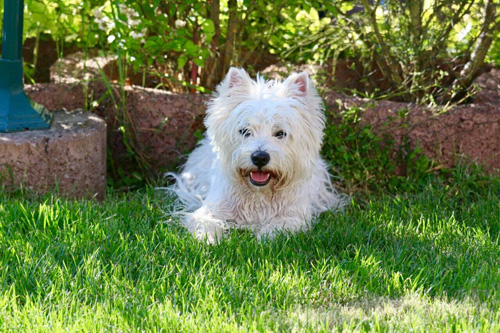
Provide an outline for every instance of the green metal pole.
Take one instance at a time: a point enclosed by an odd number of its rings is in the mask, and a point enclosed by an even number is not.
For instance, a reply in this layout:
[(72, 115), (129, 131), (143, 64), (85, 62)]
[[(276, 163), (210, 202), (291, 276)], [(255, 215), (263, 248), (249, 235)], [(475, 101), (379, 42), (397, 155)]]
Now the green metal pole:
[(3, 42), (2, 51), (2, 59), (13, 61), (17, 61), (22, 60), (22, 36), (23, 14), (24, 14), (23, 7), (23, 1), (15, 0), (4, 0), (4, 16), (3, 25), (2, 44)]
[(0, 132), (11, 132), (42, 129), (49, 129), (52, 117), (50, 112), (32, 101), (25, 95), (23, 88), (22, 44), (22, 37), (24, 0), (4, 0), (4, 9), (2, 43), (2, 57), (0, 60)]

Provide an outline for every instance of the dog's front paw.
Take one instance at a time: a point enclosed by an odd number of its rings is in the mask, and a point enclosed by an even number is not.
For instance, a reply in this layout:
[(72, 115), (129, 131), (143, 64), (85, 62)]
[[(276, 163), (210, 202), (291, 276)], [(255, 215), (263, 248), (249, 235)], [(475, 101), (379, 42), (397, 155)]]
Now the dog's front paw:
[(183, 220), (183, 223), (187, 228), (198, 240), (205, 241), (210, 244), (214, 244), (218, 242), (223, 236), (223, 232), (225, 229), (225, 225), (224, 221), (215, 218), (208, 214), (204, 206), (199, 209), (192, 214), (187, 214)]
[(219, 242), (223, 236), (224, 229), (217, 225), (207, 225), (207, 221), (199, 223), (198, 227), (192, 232), (197, 240), (204, 241), (209, 244), (215, 244)]
[(256, 235), (259, 240), (270, 239), (274, 238), (276, 236), (281, 233), (296, 232), (302, 230), (307, 230), (308, 224), (304, 220), (298, 219), (288, 219), (279, 223), (274, 223), (266, 225), (261, 228), (258, 231)]
[(272, 230), (274, 231), (264, 232), (258, 232), (256, 235), (257, 240), (260, 241), (270, 240), (274, 238), (278, 233), (276, 230)]
[(256, 234), (257, 239), (260, 241), (265, 240), (269, 240), (273, 238), (277, 235), (285, 230), (283, 227), (271, 225), (272, 226), (266, 226), (261, 228)]

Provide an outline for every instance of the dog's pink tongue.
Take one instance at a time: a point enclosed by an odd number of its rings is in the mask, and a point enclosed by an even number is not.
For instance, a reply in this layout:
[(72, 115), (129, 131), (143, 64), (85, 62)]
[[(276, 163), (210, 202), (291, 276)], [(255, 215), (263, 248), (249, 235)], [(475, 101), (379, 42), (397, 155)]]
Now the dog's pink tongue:
[(263, 182), (267, 181), (270, 176), (270, 174), (266, 172), (258, 171), (253, 171), (252, 173), (251, 171), (251, 176), (254, 181), (259, 182)]

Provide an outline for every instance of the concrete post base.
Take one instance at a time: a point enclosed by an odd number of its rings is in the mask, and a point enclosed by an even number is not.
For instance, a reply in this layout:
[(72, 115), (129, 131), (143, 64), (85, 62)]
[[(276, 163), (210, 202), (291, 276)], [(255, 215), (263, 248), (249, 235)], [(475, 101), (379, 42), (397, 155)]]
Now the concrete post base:
[(64, 196), (75, 198), (96, 198), (100, 200), (105, 198), (106, 188), (106, 126), (104, 121), (96, 115), (86, 111), (77, 111), (69, 112), (59, 111), (55, 113), (50, 130), (9, 133), (0, 133), (0, 186), (9, 189), (22, 187), (39, 194), (42, 194), (56, 190)]

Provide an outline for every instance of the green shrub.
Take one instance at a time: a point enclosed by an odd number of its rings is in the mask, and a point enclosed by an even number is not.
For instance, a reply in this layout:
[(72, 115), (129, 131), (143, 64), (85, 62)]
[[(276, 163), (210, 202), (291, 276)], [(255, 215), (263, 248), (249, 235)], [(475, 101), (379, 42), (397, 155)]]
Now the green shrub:
[(351, 107), (341, 111), (327, 109), (327, 120), (322, 154), (331, 165), (332, 174), (338, 181), (338, 186), (343, 187), (346, 192), (351, 193), (367, 194), (373, 192), (387, 192), (412, 190), (426, 182), (433, 167), (433, 162), (421, 154), (421, 148), (410, 150), (408, 142), (400, 147), (396, 146), (394, 141), (388, 136), (383, 137), (376, 135), (371, 127), (360, 122), (364, 110), (359, 107)]
[[(353, 60), (353, 68), (363, 84), (361, 93), (383, 98), (388, 98), (427, 104), (446, 104), (451, 100), (460, 101), (467, 97), (467, 90), (473, 79), (480, 71), (492, 42), (500, 29), (500, 21), (496, 15), (497, 4), (492, 1), (461, 0), (445, 1), (426, 1), (422, 0), (408, 1), (389, 0), (381, 1), (364, 0), (360, 2), (344, 1), (316, 1), (317, 8), (333, 22), (318, 32), (300, 40), (285, 54), (292, 55), (305, 49), (315, 51), (314, 58), (330, 64), (331, 72), (328, 76), (333, 76), (338, 58)], [(488, 59), (496, 59), (494, 54)]]
[[(333, 72), (337, 59), (356, 59), (356, 70), (364, 84), (362, 93), (425, 103), (445, 103), (451, 98), (460, 96), (454, 90), (465, 90), (486, 60), (498, 60), (498, 46), (494, 40), (500, 30), (500, 22), (496, 15), (497, 6), (493, 0), (414, 1), (380, 0), (374, 1), (364, 0), (360, 2), (315, 0), (301, 1), (279, 0), (271, 2), (260, 0), (190, 1), (74, 0), (26, 0), (28, 11), (25, 17), (25, 35), (38, 38), (44, 32), (60, 43), (74, 42), (86, 49), (96, 47), (106, 52), (115, 53), (136, 72), (144, 73), (143, 86), (148, 74), (158, 75), (159, 85), (169, 90), (184, 91), (201, 87), (213, 89), (220, 81), (230, 65), (261, 70), (267, 65), (278, 62), (312, 62), (329, 63)], [(493, 43), (492, 53), (487, 53)]]

